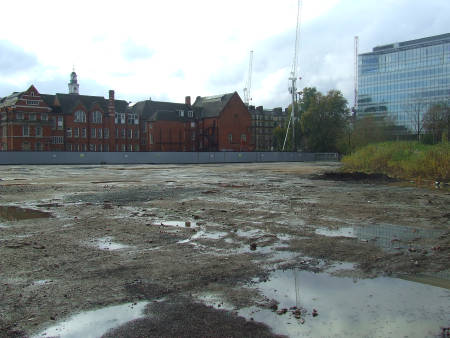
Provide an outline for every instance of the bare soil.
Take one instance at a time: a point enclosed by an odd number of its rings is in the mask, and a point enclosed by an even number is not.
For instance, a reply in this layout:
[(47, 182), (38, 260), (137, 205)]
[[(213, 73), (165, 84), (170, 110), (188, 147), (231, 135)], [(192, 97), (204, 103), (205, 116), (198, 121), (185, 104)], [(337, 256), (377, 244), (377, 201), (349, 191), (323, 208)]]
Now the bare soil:
[[(106, 336), (178, 336), (188, 332), (190, 336), (274, 336), (266, 326), (241, 318), (229, 311), (214, 309), (198, 303), (195, 294), (221, 291), (236, 308), (258, 304), (271, 303), (244, 286), (255, 277), (264, 278), (272, 269), (295, 267), (319, 271), (338, 261), (357, 263), (350, 273), (357, 277), (387, 275), (416, 276), (448, 271), (450, 259), (450, 191), (393, 182), (385, 179), (344, 179), (317, 176), (340, 168), (338, 163), (274, 163), (270, 164), (244, 164), (167, 166), (161, 165), (107, 166), (0, 166), (0, 207), (11, 206), (42, 211), (39, 218), (30, 218), (13, 209), (2, 209), (0, 227), (0, 336), (26, 336), (35, 334), (58, 321), (78, 312), (126, 302), (165, 300), (151, 306), (148, 311), (159, 314), (117, 329)], [(317, 229), (336, 230), (343, 227), (358, 227), (362, 233), (380, 225), (396, 229), (403, 228), (417, 231), (417, 237), (406, 239), (387, 233), (384, 248), (375, 237), (368, 239), (366, 235), (328, 237), (317, 233)], [(178, 227), (168, 221), (178, 221)]]

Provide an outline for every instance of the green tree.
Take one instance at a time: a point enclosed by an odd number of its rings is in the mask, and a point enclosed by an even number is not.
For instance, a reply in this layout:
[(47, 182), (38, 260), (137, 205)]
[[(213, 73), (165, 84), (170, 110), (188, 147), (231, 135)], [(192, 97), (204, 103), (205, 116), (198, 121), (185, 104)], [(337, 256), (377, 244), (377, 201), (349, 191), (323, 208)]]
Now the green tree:
[(341, 92), (336, 90), (331, 90), (325, 95), (319, 92), (312, 92), (310, 96), (308, 94), (307, 99), (304, 103), (307, 109), (302, 115), (300, 121), (303, 134), (305, 141), (305, 146), (306, 150), (311, 151), (321, 152), (338, 151), (338, 141), (340, 137), (345, 134), (345, 130), (350, 112), (348, 108), (347, 101), (343, 96)]

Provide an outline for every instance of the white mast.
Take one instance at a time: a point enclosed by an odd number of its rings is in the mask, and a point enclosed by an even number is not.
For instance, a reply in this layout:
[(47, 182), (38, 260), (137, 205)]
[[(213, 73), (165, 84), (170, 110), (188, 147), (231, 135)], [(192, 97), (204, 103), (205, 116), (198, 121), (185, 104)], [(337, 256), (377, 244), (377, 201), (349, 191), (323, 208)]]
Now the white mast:
[(248, 78), (246, 84), (246, 86), (243, 91), (244, 91), (244, 103), (248, 106), (249, 106), (251, 99), (251, 94), (252, 74), (253, 54), (253, 50), (251, 51), (250, 52), (249, 63), (248, 74)]
[(295, 41), (294, 56), (292, 68), (289, 80), (291, 83), (289, 89), (289, 91), (292, 96), (292, 105), (291, 114), (286, 132), (285, 140), (284, 141), (282, 151), (284, 151), (290, 126), (292, 122), (292, 151), (295, 151), (295, 113), (297, 90), (296, 84), (297, 78), (298, 59), (299, 39), (300, 31), (301, 9), (302, 2), (299, 0), (298, 1), (297, 20)]

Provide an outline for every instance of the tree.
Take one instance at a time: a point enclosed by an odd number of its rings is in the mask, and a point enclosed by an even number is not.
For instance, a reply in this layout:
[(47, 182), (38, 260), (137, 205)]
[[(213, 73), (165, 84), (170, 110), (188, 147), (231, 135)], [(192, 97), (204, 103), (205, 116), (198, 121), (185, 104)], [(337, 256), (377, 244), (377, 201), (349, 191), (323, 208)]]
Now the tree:
[(447, 139), (450, 134), (450, 107), (445, 103), (439, 103), (433, 105), (428, 109), (423, 118), (423, 123), (425, 131), (432, 136), (433, 140), (433, 144), (441, 140)]
[(331, 90), (325, 95), (319, 92), (314, 92), (305, 103), (308, 109), (302, 114), (300, 122), (302, 131), (305, 138), (305, 146), (307, 150), (319, 152), (338, 151), (338, 139), (344, 134), (347, 118), (350, 114), (347, 104), (347, 100), (343, 96), (341, 92), (336, 90)]
[(417, 101), (417, 102), (409, 104), (409, 108), (408, 115), (410, 119), (412, 129), (416, 135), (417, 141), (420, 141), (420, 135), (423, 133), (424, 125), (423, 121), (424, 111), (425, 110), (427, 105), (426, 102), (422, 101)]
[(389, 119), (385, 116), (381, 117), (377, 117), (373, 115), (368, 115), (348, 122), (345, 129), (345, 134), (339, 141), (339, 151), (342, 153), (349, 153), (368, 144), (392, 140), (395, 138), (395, 132), (398, 127)]

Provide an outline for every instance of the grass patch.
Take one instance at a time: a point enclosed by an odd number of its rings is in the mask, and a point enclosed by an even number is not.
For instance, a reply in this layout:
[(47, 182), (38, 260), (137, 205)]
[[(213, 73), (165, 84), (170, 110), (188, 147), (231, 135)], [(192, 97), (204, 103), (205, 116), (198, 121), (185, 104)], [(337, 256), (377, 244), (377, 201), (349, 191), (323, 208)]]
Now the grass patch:
[(407, 179), (414, 179), (437, 180), (446, 182), (450, 182), (450, 143), (443, 143), (435, 145), (426, 145), (416, 142), (386, 142), (384, 143), (370, 144), (358, 150), (342, 159), (344, 171), (349, 172), (379, 173), (387, 175), (394, 178)]

